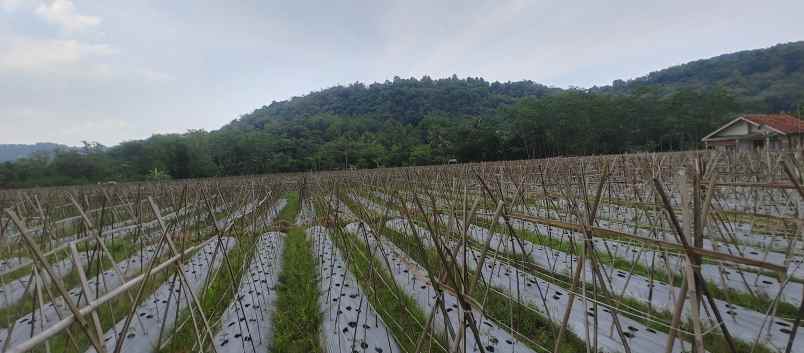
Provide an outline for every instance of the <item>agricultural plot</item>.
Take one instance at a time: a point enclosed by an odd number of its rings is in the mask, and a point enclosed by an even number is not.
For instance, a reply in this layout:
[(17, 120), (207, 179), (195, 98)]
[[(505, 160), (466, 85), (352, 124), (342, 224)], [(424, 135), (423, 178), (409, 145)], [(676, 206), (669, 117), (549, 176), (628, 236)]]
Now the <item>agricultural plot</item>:
[[(383, 250), (374, 252), (375, 256), (380, 256), (385, 260), (389, 261), (395, 279), (403, 289), (420, 307), (425, 308), (434, 319), (432, 325), (438, 330), (453, 332), (462, 332), (466, 338), (457, 340), (459, 349), (478, 351), (480, 346), (489, 351), (502, 352), (529, 352), (533, 351), (521, 343), (503, 328), (499, 327), (479, 311), (471, 311), (465, 312), (465, 308), (459, 305), (459, 301), (455, 296), (445, 292), (439, 292), (428, 279), (426, 270), (389, 241), (381, 245), (376, 236), (371, 230), (356, 223), (347, 225), (348, 230), (357, 235), (363, 234), (368, 240), (369, 247)], [(462, 326), (462, 316), (473, 316), (477, 322), (482, 323), (478, 328), (480, 337), (465, 332), (466, 328)], [(439, 309), (445, 309), (439, 315)], [(441, 336), (448, 332), (439, 332)]]
[(282, 233), (270, 232), (259, 238), (256, 251), (247, 270), (243, 275), (235, 298), (222, 316), (222, 325), (215, 338), (217, 352), (265, 352), (270, 347), (273, 313), (275, 309), (277, 280), (281, 269), (281, 255), (284, 248), (283, 238), (287, 235)]
[[(119, 263), (123, 278), (116, 271), (106, 270), (100, 276), (89, 279), (86, 283), (91, 290), (84, 292), (81, 286), (73, 288), (68, 292), (76, 302), (94, 300), (99, 296), (122, 284), (126, 274), (138, 273), (157, 255), (155, 247), (147, 247), (141, 252)], [(25, 315), (19, 319), (7, 329), (0, 329), (0, 344), (8, 340), (9, 346), (21, 342), (27, 338), (48, 328), (60, 321), (60, 313), (67, 310), (64, 298), (57, 298), (54, 302), (45, 304), (38, 311)]]
[[(132, 327), (130, 318), (124, 319), (120, 321), (104, 335), (104, 351), (110, 351), (117, 350), (119, 336), (125, 336), (125, 341), (120, 344), (122, 352), (147, 352), (159, 346), (161, 337), (165, 334), (165, 330), (170, 331), (176, 323), (180, 311), (188, 307), (192, 297), (196, 296), (209, 280), (211, 275), (219, 268), (225, 253), (231, 249), (236, 241), (231, 237), (221, 239), (212, 239), (193, 256), (181, 272), (170, 277), (136, 308), (137, 324)], [(97, 353), (97, 349), (93, 347), (86, 352)]]
[(370, 304), (366, 294), (362, 291), (353, 274), (349, 271), (342, 255), (329, 238), (330, 234), (326, 229), (319, 227), (310, 227), (307, 232), (307, 236), (312, 238), (314, 253), (319, 262), (318, 267), (320, 272), (319, 295), (319, 304), (323, 311), (323, 322), (322, 333), (327, 352), (344, 351), (367, 351), (397, 353), (400, 349), (384, 323)]
[[(561, 322), (561, 308), (566, 307), (569, 299), (562, 288), (538, 277), (517, 269), (514, 264), (510, 264), (498, 257), (492, 257), (486, 260), (481, 273), (483, 277), (488, 279), (490, 285), (510, 296), (519, 293), (518, 300), (536, 309), (539, 313), (549, 316), (552, 321)], [(570, 315), (569, 330), (580, 336), (598, 336), (597, 344), (605, 351), (622, 351), (624, 348), (617, 335), (612, 329), (614, 325), (614, 320), (610, 307), (593, 305), (589, 307), (576, 306)], [(649, 351), (661, 348), (666, 340), (666, 336), (635, 321), (620, 317), (623, 326), (629, 328), (625, 334), (632, 348), (638, 351)], [(454, 245), (458, 245), (456, 259), (460, 263), (465, 263), (469, 270), (477, 272), (481, 253), (473, 248), (463, 250), (458, 243)], [(429, 231), (415, 225), (411, 226), (403, 220), (395, 219), (388, 221), (387, 227), (409, 234), (416, 233), (426, 237), (430, 236)], [(680, 346), (674, 351), (682, 351)], [(594, 325), (589, 325), (589, 321), (593, 321)]]
[(804, 332), (800, 329), (804, 305), (804, 190), (797, 156), (689, 152), (570, 158), (427, 167), (273, 175), (168, 182), (0, 191), (0, 346), (3, 352), (536, 352), (804, 352)]

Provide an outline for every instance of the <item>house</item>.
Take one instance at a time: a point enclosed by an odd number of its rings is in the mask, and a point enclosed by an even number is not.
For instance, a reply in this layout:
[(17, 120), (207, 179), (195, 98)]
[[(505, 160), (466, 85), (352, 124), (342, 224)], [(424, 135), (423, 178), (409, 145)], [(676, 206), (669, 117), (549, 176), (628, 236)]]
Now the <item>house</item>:
[(749, 151), (764, 148), (768, 146), (770, 150), (779, 150), (803, 147), (804, 121), (787, 114), (754, 114), (740, 116), (722, 126), (702, 139), (707, 148), (713, 148), (743, 151)]

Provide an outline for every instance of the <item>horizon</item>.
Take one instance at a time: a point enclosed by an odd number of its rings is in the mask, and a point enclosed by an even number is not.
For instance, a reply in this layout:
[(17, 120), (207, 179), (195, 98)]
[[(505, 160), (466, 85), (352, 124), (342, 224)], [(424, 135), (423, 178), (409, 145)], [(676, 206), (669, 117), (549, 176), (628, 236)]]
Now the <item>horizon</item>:
[[(76, 148), (82, 147), (83, 142), (94, 143), (100, 143), (105, 147), (112, 147), (125, 142), (144, 140), (157, 135), (163, 135), (182, 134), (186, 133), (190, 130), (203, 130), (209, 132), (220, 129), (243, 116), (250, 114), (264, 106), (270, 106), (274, 101), (277, 102), (289, 101), (293, 99), (302, 97), (336, 87), (346, 87), (353, 84), (362, 84), (367, 87), (374, 84), (382, 84), (386, 82), (393, 82), (394, 78), (392, 77), (383, 81), (363, 82), (339, 83), (313, 90), (300, 94), (281, 99), (277, 99), (259, 106), (256, 106), (247, 112), (239, 113), (237, 117), (211, 129), (196, 129), (190, 128), (183, 131), (155, 132), (147, 136), (136, 138), (126, 139), (110, 144), (106, 144), (93, 140), (82, 140), (75, 144), (71, 144), (49, 141), (37, 141), (26, 143), (0, 143), (8, 145), (25, 145), (46, 144), (51, 143)], [(552, 88), (558, 88), (564, 90), (579, 89), (586, 90), (596, 87), (602, 87), (611, 86), (611, 83), (603, 85), (596, 85), (585, 87), (573, 86), (561, 87), (527, 79), (523, 79), (515, 81), (507, 81), (489, 80), (483, 77), (457, 77), (463, 80), (470, 78), (482, 79), (491, 84), (496, 82), (500, 83), (530, 81)], [(626, 82), (646, 76), (655, 71), (651, 71), (642, 75), (631, 78), (626, 78), (622, 79)], [(781, 112), (746, 112), (746, 114), (787, 113), (783, 111)], [(433, 80), (449, 79), (452, 75), (441, 77), (429, 77)], [(682, 65), (699, 60), (702, 59), (697, 59), (667, 67), (668, 68)], [(428, 74), (420, 77), (399, 77), (402, 79), (413, 79), (420, 80)], [(701, 58), (704, 60), (709, 59), (723, 55), (731, 54), (735, 52), (721, 54), (707, 58)], [(754, 48), (739, 51), (747, 51), (766, 48)], [(778, 43), (773, 45), (786, 44), (788, 43)]]
[(28, 144), (47, 142), (76, 146), (83, 140), (96, 141), (108, 146), (157, 134), (183, 133), (190, 129), (214, 130), (264, 105), (340, 85), (381, 82), (398, 77), (479, 77), (491, 82), (527, 80), (558, 88), (606, 86), (619, 79), (634, 79), (665, 68), (738, 51), (760, 49), (804, 39), (804, 29), (795, 26), (795, 8), (804, 10), (802, 2), (776, 1), (771, 5), (747, 2), (729, 3), (729, 7), (691, 2), (667, 4), (598, 4), (509, 1), (505, 2), (376, 4), (354, 1), (342, 6), (328, 5), (262, 3), (258, 5), (199, 3), (110, 4), (102, 1), (36, 0), (0, 0), (0, 65), (0, 115), (4, 128), (0, 134), (1, 144)]

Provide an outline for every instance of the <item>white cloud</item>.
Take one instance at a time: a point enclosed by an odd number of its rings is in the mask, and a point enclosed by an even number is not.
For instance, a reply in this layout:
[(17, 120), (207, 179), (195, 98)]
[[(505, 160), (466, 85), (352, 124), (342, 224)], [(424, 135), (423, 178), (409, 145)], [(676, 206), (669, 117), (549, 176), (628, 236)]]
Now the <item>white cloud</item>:
[(89, 58), (112, 55), (118, 52), (112, 47), (105, 44), (94, 44), (86, 43), (75, 40), (43, 39), (12, 39), (7, 47), (0, 47), (0, 71), (32, 73), (50, 73), (57, 72), (66, 65), (75, 65)]
[(51, 82), (63, 82), (79, 80), (87, 82), (114, 81), (128, 81), (156, 85), (174, 82), (177, 78), (170, 73), (156, 70), (146, 66), (121, 61), (120, 51), (111, 45), (91, 43), (75, 40), (20, 38), (21, 37), (4, 38), (0, 35), (0, 75), (13, 76), (18, 78)]
[(0, 0), (0, 7), (4, 10), (9, 12), (14, 11), (21, 7), (25, 5), (29, 5), (33, 1), (29, 0)]
[[(71, 0), (54, 0), (47, 3), (43, 3), (36, 7), (35, 13), (39, 16), (45, 19), (49, 23), (60, 26), (65, 30), (69, 32), (81, 31), (98, 25), (101, 21), (100, 17), (84, 15), (79, 14), (76, 10), (75, 6)], [(19, 0), (1, 0), (4, 1), (21, 1)]]

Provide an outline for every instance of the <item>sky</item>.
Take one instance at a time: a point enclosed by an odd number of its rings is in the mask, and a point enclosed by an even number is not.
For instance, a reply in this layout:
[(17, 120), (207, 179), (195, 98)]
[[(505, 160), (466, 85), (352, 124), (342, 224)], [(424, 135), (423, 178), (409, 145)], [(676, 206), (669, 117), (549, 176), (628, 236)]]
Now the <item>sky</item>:
[(85, 140), (110, 145), (159, 133), (175, 133), (195, 129), (213, 130), (261, 106), (339, 84), (380, 82), (395, 77), (479, 76), (491, 81), (513, 81), (526, 79), (557, 87), (605, 85), (616, 79), (630, 79), (677, 64), (735, 51), (768, 47), (778, 43), (804, 40), (804, 27), (800, 23), (804, 2), (799, 0), (694, 0), (656, 1), (634, 0), (587, 1), (497, 0), (401, 0), (281, 1), (259, 0), (214, 1), (196, 0), (0, 0), (0, 144), (48, 142), (78, 145)]

